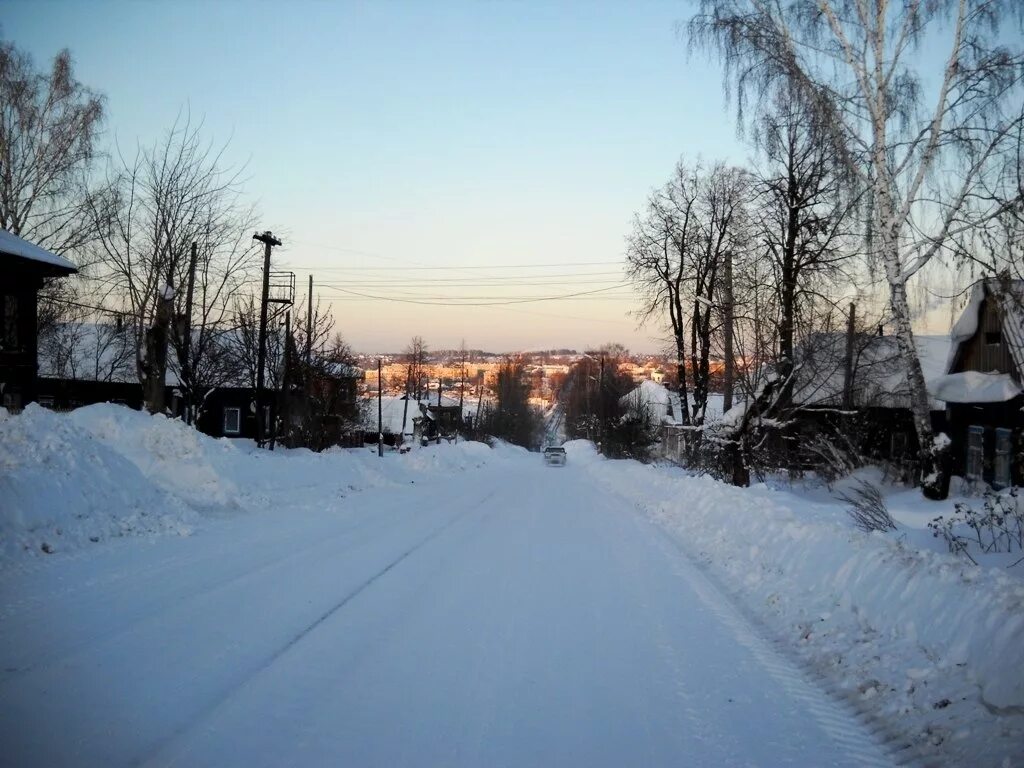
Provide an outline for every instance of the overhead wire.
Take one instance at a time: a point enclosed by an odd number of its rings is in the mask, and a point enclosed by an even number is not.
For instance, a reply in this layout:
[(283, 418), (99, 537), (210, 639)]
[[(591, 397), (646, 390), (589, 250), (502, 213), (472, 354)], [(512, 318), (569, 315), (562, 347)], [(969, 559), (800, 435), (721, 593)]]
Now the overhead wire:
[(372, 295), (340, 288), (335, 288), (334, 290), (368, 299), (394, 302), (436, 306), (502, 306), (500, 305), (562, 300), (580, 296), (600, 293), (624, 287), (629, 284), (624, 283), (619, 285), (598, 289), (554, 296), (540, 297), (527, 297), (507, 300), (478, 302), (467, 302), (453, 303), (452, 297), (439, 297), (440, 300), (425, 300)]

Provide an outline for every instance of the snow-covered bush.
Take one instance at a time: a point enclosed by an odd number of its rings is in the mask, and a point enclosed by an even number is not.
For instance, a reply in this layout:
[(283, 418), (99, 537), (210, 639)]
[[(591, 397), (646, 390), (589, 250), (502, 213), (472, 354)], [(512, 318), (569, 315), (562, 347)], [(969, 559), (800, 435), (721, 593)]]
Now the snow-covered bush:
[(877, 486), (864, 480), (858, 480), (856, 485), (849, 493), (845, 492), (838, 494), (839, 498), (849, 504), (848, 513), (858, 528), (869, 533), (875, 531), (884, 532), (898, 528), (888, 510), (881, 492)]
[[(1003, 491), (988, 490), (984, 493), (981, 510), (975, 510), (969, 503), (963, 502), (955, 504), (953, 515), (937, 517), (927, 525), (933, 532), (933, 536), (944, 538), (951, 553), (962, 555), (977, 565), (977, 561), (970, 551), (973, 547), (980, 554), (1007, 553), (1024, 551), (1024, 506), (1021, 502), (1018, 488), (1014, 487)], [(1024, 556), (1011, 566), (1024, 561)]]

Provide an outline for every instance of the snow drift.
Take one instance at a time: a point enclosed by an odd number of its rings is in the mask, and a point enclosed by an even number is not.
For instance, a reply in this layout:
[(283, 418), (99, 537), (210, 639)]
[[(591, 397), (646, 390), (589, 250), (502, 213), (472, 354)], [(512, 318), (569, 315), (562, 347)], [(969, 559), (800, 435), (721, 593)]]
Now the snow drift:
[(419, 448), (405, 455), (390, 453), (381, 462), (375, 449), (336, 449), (319, 454), (306, 450), (259, 451), (250, 441), (209, 438), (177, 420), (154, 416), (117, 405), (101, 403), (61, 415), (32, 404), (16, 417), (0, 408), (0, 564), (8, 564), (18, 556), (70, 551), (127, 535), (190, 534), (208, 517), (276, 509), (286, 502), (289, 511), (319, 507), (364, 488), (411, 482), (482, 465), (498, 455), (480, 442)]

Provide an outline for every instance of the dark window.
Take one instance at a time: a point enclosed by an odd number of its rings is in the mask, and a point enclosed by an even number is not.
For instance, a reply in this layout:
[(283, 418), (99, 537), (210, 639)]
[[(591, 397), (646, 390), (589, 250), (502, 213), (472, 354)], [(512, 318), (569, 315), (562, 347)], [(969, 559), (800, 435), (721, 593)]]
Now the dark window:
[(995, 452), (993, 480), (993, 485), (999, 488), (1008, 487), (1011, 483), (1012, 441), (1012, 434), (1010, 429), (996, 429)]
[(965, 474), (967, 480), (978, 481), (983, 478), (984, 458), (984, 427), (976, 426), (971, 426), (968, 430), (967, 452)]
[(985, 331), (985, 345), (1000, 345), (1002, 342), (1002, 335), (1000, 330), (993, 331)]
[(892, 434), (891, 439), (891, 459), (901, 459), (905, 458), (907, 451), (908, 439), (907, 432), (899, 431)]
[(234, 407), (229, 408), (224, 408), (224, 417), (223, 430), (224, 434), (232, 435), (236, 435), (240, 433), (240, 408)]
[(0, 336), (0, 344), (6, 349), (17, 349), (19, 344), (18, 323), (18, 297), (15, 295), (3, 295), (2, 315), (2, 336)]

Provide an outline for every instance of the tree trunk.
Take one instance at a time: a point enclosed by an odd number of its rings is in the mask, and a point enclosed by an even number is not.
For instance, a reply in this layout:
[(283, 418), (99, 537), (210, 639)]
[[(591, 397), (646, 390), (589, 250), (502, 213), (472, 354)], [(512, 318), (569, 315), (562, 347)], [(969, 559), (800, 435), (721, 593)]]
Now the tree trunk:
[(145, 370), (146, 374), (145, 395), (146, 408), (151, 413), (163, 413), (165, 406), (165, 386), (168, 336), (173, 312), (173, 289), (168, 285), (162, 291), (158, 298), (154, 325), (146, 331), (146, 353)]
[(947, 450), (937, 444), (931, 423), (931, 416), (926, 383), (914, 343), (905, 283), (898, 280), (890, 283), (891, 301), (897, 344), (905, 365), (910, 399), (910, 408), (919, 445), (920, 471), (920, 482), (923, 495), (932, 500), (941, 500), (948, 496), (949, 480), (948, 467), (945, 462)]

